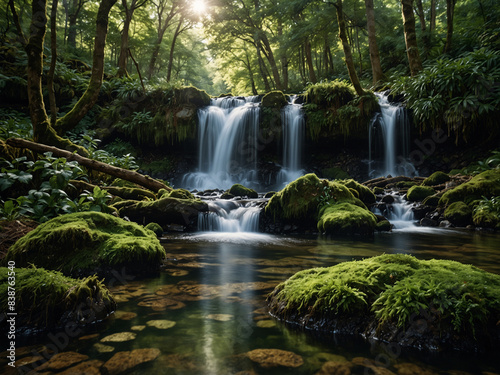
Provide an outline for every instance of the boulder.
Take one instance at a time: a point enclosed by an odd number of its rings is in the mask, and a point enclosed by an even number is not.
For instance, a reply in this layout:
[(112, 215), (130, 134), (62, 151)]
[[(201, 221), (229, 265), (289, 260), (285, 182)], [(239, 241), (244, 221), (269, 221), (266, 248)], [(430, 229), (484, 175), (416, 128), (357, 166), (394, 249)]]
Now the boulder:
[(326, 206), (320, 213), (320, 218), (317, 225), (318, 230), (322, 233), (328, 235), (372, 235), (377, 222), (375, 215), (369, 211), (353, 204), (345, 202)]
[(4, 261), (15, 261), (17, 266), (25, 267), (31, 264), (49, 269), (60, 271), (68, 275), (91, 274), (98, 272), (106, 272), (111, 268), (128, 267), (129, 271), (137, 273), (159, 268), (161, 262), (166, 255), (165, 251), (154, 233), (137, 224), (129, 222), (111, 215), (98, 212), (81, 212), (59, 216), (44, 223), (17, 241), (9, 250)]
[(283, 367), (296, 368), (301, 366), (304, 362), (301, 356), (292, 352), (278, 349), (256, 349), (247, 353), (248, 358), (252, 361), (264, 368)]
[(447, 207), (444, 213), (444, 218), (449, 221), (455, 226), (464, 227), (472, 223), (472, 211), (470, 207), (463, 202), (460, 201), (452, 203), (449, 207)]
[(422, 201), (429, 196), (435, 194), (435, 190), (432, 187), (415, 185), (415, 186), (410, 187), (407, 193), (407, 200), (413, 202)]
[(240, 184), (235, 184), (226, 192), (234, 196), (238, 196), (252, 198), (258, 198), (258, 193), (254, 190), (246, 187)]
[(422, 183), (423, 186), (434, 186), (443, 184), (447, 182), (451, 179), (449, 175), (443, 172), (438, 171), (436, 172), (435, 172), (424, 180)]

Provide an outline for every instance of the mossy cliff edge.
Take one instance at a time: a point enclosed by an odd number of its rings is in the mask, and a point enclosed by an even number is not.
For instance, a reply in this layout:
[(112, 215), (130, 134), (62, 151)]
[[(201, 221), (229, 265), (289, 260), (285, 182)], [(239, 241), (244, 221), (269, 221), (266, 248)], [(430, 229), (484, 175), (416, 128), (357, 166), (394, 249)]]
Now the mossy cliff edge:
[(282, 320), (320, 331), (362, 335), (367, 338), (380, 339), (406, 346), (432, 350), (447, 349), (462, 349), (467, 350), (490, 349), (500, 344), (500, 276), (483, 271), (473, 266), (445, 260), (419, 260), (411, 256), (399, 254), (378, 256), (359, 261), (345, 262), (329, 268), (315, 268), (301, 271), (277, 286), (267, 299), (271, 314)]
[(325, 235), (372, 235), (378, 219), (367, 209), (366, 204), (371, 204), (375, 202), (375, 197), (371, 190), (353, 180), (341, 180), (331, 181), (319, 179), (315, 174), (307, 174), (290, 183), (286, 187), (271, 198), (265, 208), (265, 216), (269, 221), (273, 221), (278, 226), (288, 225), (296, 227), (301, 231), (317, 230)]
[(4, 265), (11, 260), (16, 262), (16, 266), (25, 267), (31, 264), (53, 270), (61, 271), (66, 275), (87, 275), (95, 273), (106, 273), (109, 269), (119, 267), (127, 267), (128, 272), (137, 273), (158, 269), (162, 260), (167, 254), (154, 233), (135, 223), (129, 222), (111, 215), (98, 212), (82, 212), (59, 216), (42, 224), (11, 246), (4, 260)]

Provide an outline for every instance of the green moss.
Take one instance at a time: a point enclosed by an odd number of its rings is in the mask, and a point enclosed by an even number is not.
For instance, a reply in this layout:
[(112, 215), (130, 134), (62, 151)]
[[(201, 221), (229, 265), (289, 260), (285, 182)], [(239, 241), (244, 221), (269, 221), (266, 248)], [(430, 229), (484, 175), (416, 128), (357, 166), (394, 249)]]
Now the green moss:
[(396, 183), (396, 187), (400, 189), (408, 189), (416, 185), (417, 185), (417, 183), (413, 181), (400, 181)]
[(240, 184), (234, 184), (228, 191), (228, 193), (233, 195), (234, 196), (240, 196), (242, 197), (246, 196), (249, 198), (258, 198), (258, 193), (254, 190), (246, 187)]
[(68, 275), (72, 275), (105, 270), (114, 267), (133, 265), (133, 270), (141, 271), (141, 268), (150, 269), (158, 267), (165, 256), (165, 251), (154, 234), (141, 226), (107, 214), (96, 212), (80, 212), (57, 217), (41, 225), (17, 241), (9, 250), (4, 261), (14, 260), (18, 266), (25, 267), (31, 264), (49, 269), (60, 271)]
[(353, 87), (347, 81), (337, 80), (332, 81), (326, 81), (308, 86), (305, 93), (305, 101), (309, 104), (315, 104), (321, 107), (330, 107), (339, 108), (353, 100), (355, 96)]
[(434, 194), (435, 194), (435, 190), (431, 187), (425, 186), (413, 186), (408, 190), (407, 194), (407, 198), (408, 200), (413, 202), (420, 201), (424, 200), (425, 198)]
[(156, 199), (156, 195), (152, 192), (148, 190), (144, 189), (127, 187), (119, 187), (110, 186), (102, 188), (111, 194), (119, 197), (126, 200), (139, 200)]
[(453, 224), (457, 226), (466, 226), (472, 222), (472, 211), (470, 207), (463, 202), (454, 202), (446, 209), (443, 216)]
[(267, 192), (264, 196), (264, 198), (269, 198), (273, 197), (276, 193), (277, 192), (271, 191), (269, 192)]
[(434, 207), (438, 206), (438, 205), (440, 198), (440, 197), (436, 195), (432, 195), (427, 197), (422, 201), (423, 206), (424, 205), (426, 205)]
[[(50, 271), (32, 266), (28, 268), (15, 268), (15, 279), (16, 318), (17, 328), (26, 327), (38, 330), (44, 330), (63, 325), (66, 321), (70, 320), (80, 324), (89, 324), (104, 318), (116, 308), (116, 303), (102, 282), (95, 275), (82, 279), (73, 279), (55, 271)], [(8, 268), (2, 267), (0, 271), (0, 311), (8, 311)]]
[(343, 179), (349, 179), (350, 175), (341, 168), (339, 167), (332, 167), (330, 168), (324, 169), (321, 171), (321, 175), (325, 178), (330, 180)]
[(375, 187), (373, 190), (374, 194), (379, 195), (385, 194), (385, 189), (381, 187)]
[(287, 104), (288, 103), (284, 94), (280, 91), (272, 91), (263, 96), (261, 103), (261, 106), (265, 108), (281, 108)]
[(489, 198), (500, 195), (500, 169), (495, 169), (487, 171), (478, 174), (469, 181), (458, 186), (444, 193), (439, 202), (439, 205), (447, 206), (454, 202), (461, 201), (465, 202), (467, 204), (475, 200), (480, 199), (483, 197)]
[(176, 190), (172, 190), (168, 195), (169, 197), (183, 199), (195, 199), (195, 198), (192, 193), (187, 190), (183, 189), (174, 189)]
[(357, 191), (359, 195), (359, 199), (364, 203), (368, 205), (372, 204), (376, 202), (376, 197), (372, 191), (367, 187), (363, 185), (352, 179), (348, 179), (350, 180), (338, 181), (342, 184), (348, 187)]
[(377, 222), (375, 215), (369, 211), (353, 204), (344, 202), (326, 206), (320, 212), (320, 218), (317, 224), (317, 227), (320, 232), (327, 235), (352, 235), (356, 234), (363, 235), (372, 235)]
[(358, 332), (364, 332), (368, 326), (378, 326), (382, 328), (385, 323), (406, 327), (412, 319), (425, 315), (432, 338), (440, 335), (432, 329), (450, 330), (468, 337), (476, 334), (489, 335), (489, 328), (494, 327), (500, 316), (500, 276), (483, 271), (473, 266), (445, 260), (418, 260), (412, 256), (399, 254), (378, 256), (359, 261), (345, 262), (329, 268), (317, 268), (300, 271), (284, 282), (278, 285), (268, 298), (271, 313), (279, 318), (303, 323), (311, 327), (318, 322), (323, 326), (343, 317), (351, 321), (355, 319), (367, 326), (359, 327)]
[(428, 177), (422, 182), (422, 185), (427, 186), (433, 186), (442, 184), (450, 180), (450, 179), (449, 175), (443, 172), (437, 171), (432, 174)]
[(337, 182), (331, 182), (327, 180), (321, 180), (314, 174), (306, 174), (289, 184), (283, 189), (271, 198), (265, 208), (265, 212), (271, 215), (276, 219), (300, 219), (309, 222), (317, 222), (318, 209), (319, 205), (330, 201), (333, 203), (345, 201), (349, 203), (354, 203), (354, 197), (347, 187)]
[(210, 103), (210, 96), (203, 90), (201, 90), (193, 86), (186, 86), (175, 90), (174, 97), (175, 95), (176, 104), (181, 105), (189, 104), (194, 105), (198, 107), (208, 106)]
[(473, 220), (474, 225), (484, 228), (497, 228), (497, 230), (500, 223), (500, 219), (498, 215), (492, 212), (490, 212), (486, 210), (478, 210), (474, 212), (472, 220)]
[(352, 188), (349, 188), (349, 190), (353, 195), (355, 198), (359, 199), (359, 192), (356, 190)]
[(374, 228), (378, 231), (390, 231), (392, 230), (392, 226), (390, 222), (387, 220), (382, 220), (376, 224), (376, 228)]
[(147, 229), (153, 232), (154, 232), (157, 237), (161, 237), (163, 233), (163, 229), (159, 224), (152, 222), (145, 226), (145, 229)]

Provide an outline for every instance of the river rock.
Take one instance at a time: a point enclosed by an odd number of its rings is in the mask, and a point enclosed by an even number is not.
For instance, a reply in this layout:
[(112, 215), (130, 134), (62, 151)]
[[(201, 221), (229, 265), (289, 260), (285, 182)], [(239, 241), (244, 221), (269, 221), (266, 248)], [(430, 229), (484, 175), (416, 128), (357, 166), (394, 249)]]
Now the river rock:
[(99, 360), (89, 360), (91, 361), (86, 361), (57, 374), (62, 375), (101, 375), (100, 368), (104, 362)]
[(329, 362), (324, 363), (319, 372), (316, 373), (316, 375), (350, 375), (351, 373), (351, 369), (353, 366), (351, 363), (345, 362), (327, 361)]
[(146, 323), (148, 325), (146, 326), (154, 327), (158, 329), (168, 329), (173, 327), (177, 324), (176, 323), (175, 321), (165, 320), (151, 320)]
[(436, 227), (438, 226), (438, 222), (435, 220), (428, 218), (425, 217), (420, 220), (420, 225), (426, 227)]
[(303, 360), (301, 356), (289, 351), (282, 350), (278, 349), (256, 349), (247, 353), (248, 358), (253, 362), (257, 363), (264, 368), (269, 368), (281, 366), (295, 368), (300, 366), (303, 364)]
[(130, 351), (125, 351), (117, 353), (103, 365), (102, 372), (107, 375), (115, 375), (123, 373), (129, 371), (142, 364), (148, 362), (155, 360), (161, 353), (159, 349), (155, 348), (146, 348), (144, 349), (137, 349)]
[(92, 346), (100, 353), (109, 353), (115, 351), (115, 348), (111, 346), (102, 344), (100, 343), (96, 343)]
[(390, 195), (385, 195), (382, 199), (381, 201), (387, 204), (391, 204), (394, 203), (395, 199), (394, 196)]
[(51, 357), (49, 361), (46, 362), (40, 366), (36, 368), (36, 371), (48, 370), (51, 371), (60, 371), (74, 365), (86, 360), (90, 357), (76, 352), (61, 352), (63, 353), (58, 353)]
[(131, 332), (120, 332), (122, 333), (117, 333), (107, 336), (102, 339), (101, 338), (101, 342), (122, 342), (134, 340), (136, 338), (136, 334)]

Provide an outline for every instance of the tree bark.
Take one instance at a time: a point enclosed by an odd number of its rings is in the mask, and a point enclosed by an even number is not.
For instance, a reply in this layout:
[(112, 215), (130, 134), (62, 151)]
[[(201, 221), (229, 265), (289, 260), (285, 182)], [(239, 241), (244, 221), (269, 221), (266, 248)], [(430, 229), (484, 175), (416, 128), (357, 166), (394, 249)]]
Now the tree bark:
[(261, 30), (256, 31), (258, 40), (262, 43), (264, 55), (265, 55), (270, 65), (272, 74), (275, 82), (276, 87), (279, 91), (283, 89), (279, 72), (274, 56), (273, 52), (266, 34)]
[(373, 83), (375, 85), (380, 81), (384, 79), (383, 71), (381, 65), (379, 52), (376, 37), (375, 17), (374, 8), (374, 4), (373, 0), (365, 0), (366, 13), (367, 19), (368, 38), (369, 44), (369, 49), (371, 65), (372, 69)]
[(263, 59), (262, 56), (260, 43), (256, 43), (257, 54), (259, 65), (259, 69), (261, 73), (261, 77), (263, 81), (265, 89), (266, 93), (267, 92), (271, 91), (271, 89), (268, 78), (267, 77), (265, 64)]
[(51, 63), (49, 71), (47, 78), (47, 82), (49, 98), (51, 118), (51, 126), (55, 125), (57, 118), (57, 109), (55, 93), (54, 88), (54, 78), (55, 70), (57, 59), (57, 39), (56, 28), (58, 0), (53, 0), (51, 12)]
[(443, 54), (448, 54), (451, 50), (453, 31), (454, 16), (454, 12), (455, 4), (456, 0), (446, 0), (447, 6), (446, 16), (447, 24), (447, 29), (446, 40), (445, 45), (443, 50)]
[(412, 77), (419, 73), (422, 69), (422, 64), (418, 47), (416, 33), (414, 12), (413, 9), (413, 0), (401, 0), (402, 6), (402, 14), (406, 47), (410, 70)]
[(170, 82), (172, 73), (174, 52), (176, 41), (181, 32), (185, 30), (185, 29), (181, 30), (181, 27), (184, 22), (184, 17), (181, 15), (180, 19), (177, 26), (172, 39), (170, 50), (168, 65), (167, 70), (167, 82)]
[(117, 76), (120, 77), (128, 76), (127, 67), (127, 63), (129, 51), (128, 52), (129, 32), (130, 25), (135, 7), (136, 0), (132, 0), (130, 8), (128, 7), (127, 0), (122, 0), (122, 5), (124, 8), (125, 13), (125, 17), (121, 37), (120, 52), (118, 60), (118, 67)]
[(18, 39), (20, 42), (24, 47), (27, 45), (28, 41), (25, 36), (20, 23), (19, 17), (15, 8), (14, 1), (15, 0), (9, 0), (8, 6), (10, 7), (13, 18), (13, 21), (16, 27), (16, 28), (18, 35)]
[(436, 26), (436, 0), (431, 0), (430, 19), (430, 23), (429, 28), (431, 32), (435, 30)]
[(67, 44), (74, 49), (76, 48), (76, 43), (77, 25), (78, 17), (82, 7), (86, 0), (70, 0), (69, 7), (67, 10), (68, 23)]
[(351, 50), (350, 46), (347, 39), (345, 22), (343, 14), (342, 0), (337, 0), (336, 4), (334, 4), (336, 8), (338, 22), (339, 28), (339, 38), (341, 39), (343, 47), (345, 57), (345, 61), (351, 81), (357, 94), (357, 95), (361, 96), (365, 94), (358, 77), (356, 72)]
[(423, 7), (422, 0), (416, 0), (417, 7), (420, 24), (422, 33), (422, 40), (423, 44), (424, 56), (427, 56), (429, 52), (431, 44), (430, 39), (430, 32), (427, 31), (425, 16)]
[(162, 189), (169, 191), (173, 189), (160, 181), (134, 171), (127, 170), (84, 157), (58, 148), (17, 138), (10, 138), (5, 142), (10, 146), (18, 148), (25, 148), (38, 153), (42, 154), (46, 152), (50, 152), (57, 157), (62, 157), (70, 161), (76, 161), (81, 165), (90, 169), (98, 171), (118, 178), (132, 182), (156, 192)]
[(309, 79), (311, 83), (317, 83), (317, 80), (312, 59), (312, 55), (311, 46), (308, 36), (305, 40), (304, 44), (305, 54), (307, 64), (309, 73)]
[(108, 16), (111, 9), (117, 0), (102, 0), (97, 13), (96, 26), (96, 31), (93, 56), (92, 72), (88, 87), (80, 99), (70, 111), (63, 117), (58, 120), (56, 124), (56, 128), (59, 134), (61, 134), (75, 127), (93, 106), (96, 102), (102, 85), (104, 72), (104, 52), (108, 26)]

